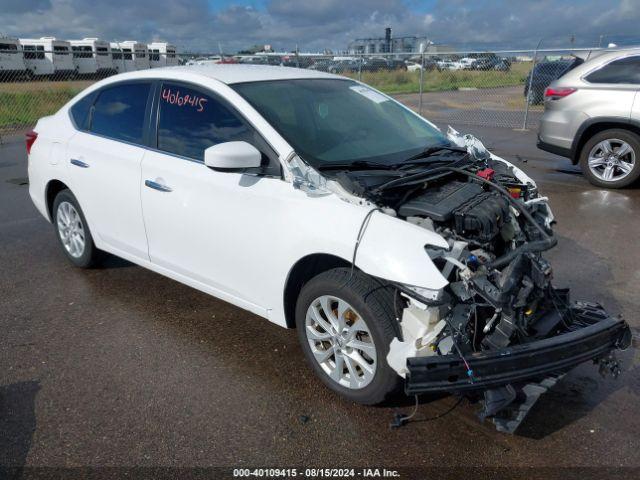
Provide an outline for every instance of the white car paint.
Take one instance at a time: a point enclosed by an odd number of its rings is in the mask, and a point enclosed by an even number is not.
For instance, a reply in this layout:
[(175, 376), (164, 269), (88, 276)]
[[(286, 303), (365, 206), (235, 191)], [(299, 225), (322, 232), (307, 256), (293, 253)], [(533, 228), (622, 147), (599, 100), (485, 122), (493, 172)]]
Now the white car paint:
[[(97, 247), (239, 306), (283, 326), (287, 325), (283, 297), (288, 276), (298, 261), (312, 254), (330, 254), (351, 263), (361, 224), (370, 216), (356, 255), (355, 265), (370, 275), (416, 287), (439, 291), (447, 283), (424, 250), (425, 246), (448, 248), (446, 240), (437, 234), (382, 211), (370, 212), (376, 205), (346, 194), (328, 184), (321, 185), (316, 171), (306, 172), (304, 181), (310, 189), (300, 184), (301, 167), (292, 148), (258, 112), (228, 85), (234, 82), (299, 78), (342, 78), (327, 73), (282, 67), (247, 65), (206, 65), (130, 72), (97, 82), (50, 117), (41, 118), (36, 127), (38, 137), (29, 156), (29, 193), (38, 210), (51, 221), (45, 195), (51, 180), (61, 181), (71, 189), (83, 209)], [(159, 78), (190, 82), (224, 97), (254, 126), (276, 151), (284, 171), (283, 178), (249, 176), (238, 173), (213, 171), (200, 162), (188, 161), (155, 150), (131, 145), (74, 130), (68, 109), (85, 94), (117, 81)], [(144, 187), (144, 180), (152, 180), (172, 188), (169, 194)], [(71, 158), (87, 163), (91, 168), (78, 168), (70, 164)]]

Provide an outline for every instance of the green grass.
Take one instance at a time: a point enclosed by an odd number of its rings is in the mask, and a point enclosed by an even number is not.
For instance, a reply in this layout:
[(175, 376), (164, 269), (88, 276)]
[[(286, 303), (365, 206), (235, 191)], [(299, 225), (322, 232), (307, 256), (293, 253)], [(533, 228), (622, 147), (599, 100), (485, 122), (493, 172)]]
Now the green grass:
[(62, 88), (53, 90), (41, 90), (17, 92), (0, 92), (0, 130), (8, 130), (22, 127), (35, 125), (38, 119), (44, 116), (50, 115), (54, 113), (63, 105), (81, 90), (76, 88)]
[[(456, 90), (462, 88), (495, 88), (499, 87), (523, 85), (531, 67), (530, 63), (516, 63), (508, 72), (494, 71), (473, 71), (469, 70), (451, 71), (441, 71), (433, 70), (425, 71), (423, 82), (423, 91), (428, 92)], [(382, 71), (380, 72), (363, 72), (361, 80), (375, 88), (388, 94), (415, 93), (419, 92), (420, 73), (403, 71)], [(347, 75), (353, 78), (358, 78), (357, 73)]]

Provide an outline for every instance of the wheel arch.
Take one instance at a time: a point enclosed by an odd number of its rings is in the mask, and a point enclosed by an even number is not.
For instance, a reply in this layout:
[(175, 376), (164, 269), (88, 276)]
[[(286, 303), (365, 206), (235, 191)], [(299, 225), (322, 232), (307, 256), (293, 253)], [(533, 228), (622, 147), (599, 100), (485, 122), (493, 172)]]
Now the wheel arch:
[(571, 160), (574, 165), (579, 162), (582, 149), (588, 140), (596, 134), (605, 130), (617, 128), (627, 130), (640, 136), (640, 122), (633, 120), (617, 117), (603, 117), (601, 118), (596, 118), (585, 121), (579, 128), (572, 145), (571, 150)]
[(283, 298), (285, 318), (287, 328), (295, 328), (295, 312), (297, 300), (302, 289), (307, 282), (319, 274), (332, 269), (342, 267), (350, 267), (351, 263), (343, 258), (335, 255), (324, 253), (314, 253), (306, 256), (298, 260), (289, 271), (285, 285)]
[(47, 184), (45, 190), (45, 194), (46, 210), (50, 221), (53, 221), (53, 203), (58, 193), (66, 189), (70, 190), (68, 186), (63, 182), (57, 179), (51, 179)]

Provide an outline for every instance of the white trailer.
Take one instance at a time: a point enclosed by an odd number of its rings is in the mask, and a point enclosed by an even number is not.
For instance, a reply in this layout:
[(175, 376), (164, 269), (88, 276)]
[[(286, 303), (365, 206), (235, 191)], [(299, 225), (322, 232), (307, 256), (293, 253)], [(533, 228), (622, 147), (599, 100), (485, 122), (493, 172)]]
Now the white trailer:
[(167, 66), (174, 66), (179, 64), (175, 46), (165, 42), (155, 42), (148, 44), (149, 62), (151, 68), (157, 68)]
[(79, 74), (84, 75), (91, 75), (106, 76), (115, 73), (110, 46), (109, 42), (103, 41), (96, 38), (87, 38), (80, 40), (70, 40), (73, 62)]
[(54, 37), (42, 37), (39, 39), (19, 39), (23, 51), (24, 61), (28, 74), (35, 76), (45, 76), (66, 77), (74, 75), (76, 71), (71, 54), (71, 46), (68, 41), (58, 40)]
[(134, 41), (129, 41), (119, 42), (119, 46), (122, 51), (125, 71), (130, 71), (141, 70), (150, 68), (147, 45)]
[(122, 50), (118, 42), (110, 42), (110, 47), (113, 66), (117, 73), (123, 73), (127, 71)]
[(9, 37), (0, 36), (0, 81), (12, 81), (25, 75), (26, 73), (26, 69), (23, 58), (22, 49), (18, 39)]

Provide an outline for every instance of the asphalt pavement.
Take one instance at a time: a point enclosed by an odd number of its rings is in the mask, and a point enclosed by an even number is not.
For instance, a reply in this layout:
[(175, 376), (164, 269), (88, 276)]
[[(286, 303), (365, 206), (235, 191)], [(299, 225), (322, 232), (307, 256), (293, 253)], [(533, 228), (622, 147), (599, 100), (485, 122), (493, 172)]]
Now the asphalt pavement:
[[(442, 418), (432, 419), (454, 404), (453, 397), (422, 398), (415, 420), (399, 430), (388, 428), (395, 410), (410, 411), (411, 402), (400, 399), (385, 407), (365, 407), (345, 402), (322, 386), (306, 365), (294, 331), (283, 329), (226, 303), (124, 261), (112, 257), (100, 269), (80, 270), (72, 267), (59, 249), (52, 226), (35, 211), (25, 186), (26, 156), (22, 142), (0, 145), (0, 465), (76, 467), (132, 466), (423, 467), (640, 467), (638, 402), (640, 393), (639, 358), (636, 347), (620, 354), (624, 369), (619, 379), (601, 378), (592, 365), (581, 365), (540, 399), (515, 435), (498, 434), (491, 423), (481, 424), (476, 417), (479, 406), (464, 403)], [(535, 133), (494, 128), (460, 127), (461, 131), (474, 133), (496, 152), (525, 170), (550, 198), (557, 221), (558, 246), (548, 256), (554, 266), (556, 285), (572, 287), (573, 298), (600, 301), (612, 314), (623, 314), (636, 332), (640, 326), (638, 288), (640, 281), (639, 224), (640, 190), (605, 191), (591, 186), (568, 161), (535, 149)]]

